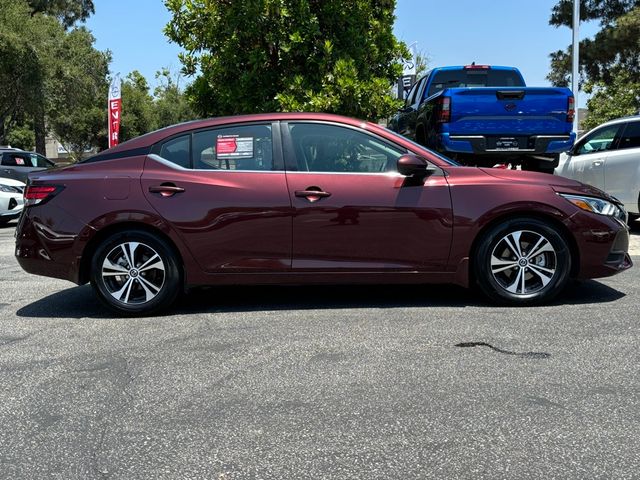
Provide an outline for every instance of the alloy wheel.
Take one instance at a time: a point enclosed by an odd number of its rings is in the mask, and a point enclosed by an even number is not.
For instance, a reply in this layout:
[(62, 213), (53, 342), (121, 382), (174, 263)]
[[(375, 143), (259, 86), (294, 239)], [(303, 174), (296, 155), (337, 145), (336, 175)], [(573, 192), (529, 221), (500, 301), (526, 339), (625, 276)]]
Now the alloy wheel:
[(151, 247), (143, 243), (130, 241), (122, 243), (111, 249), (104, 259), (102, 266), (101, 275), (104, 284), (109, 294), (116, 300), (126, 305), (134, 305), (146, 303), (154, 299), (161, 290), (165, 282), (165, 263), (159, 254)]
[(537, 232), (526, 230), (519, 230), (508, 233), (498, 242), (492, 252), (490, 261), (491, 267), (491, 273), (494, 279), (501, 288), (513, 295), (522, 296), (534, 294), (545, 288), (553, 279), (558, 271), (558, 263), (556, 251), (549, 239)]

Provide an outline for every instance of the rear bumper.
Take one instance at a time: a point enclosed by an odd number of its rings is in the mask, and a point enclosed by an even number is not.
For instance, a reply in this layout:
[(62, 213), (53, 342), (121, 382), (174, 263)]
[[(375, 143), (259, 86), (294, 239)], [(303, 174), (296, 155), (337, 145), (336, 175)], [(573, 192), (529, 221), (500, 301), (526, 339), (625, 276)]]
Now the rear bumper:
[[(85, 225), (65, 214), (62, 228), (54, 229), (46, 225), (46, 220), (33, 212), (44, 207), (33, 207), (26, 210), (20, 218), (16, 231), (16, 241), (15, 256), (21, 267), (28, 273), (68, 280), (75, 283), (79, 283), (80, 257), (75, 251), (76, 241), (79, 233)], [(50, 213), (58, 213), (51, 210), (59, 210), (47, 204), (42, 211)]]
[[(564, 152), (572, 148), (577, 135), (573, 132), (568, 135), (535, 135), (525, 136), (516, 134), (510, 135), (456, 135), (448, 133), (442, 133), (437, 136), (438, 148), (446, 152), (457, 153), (501, 155), (550, 155)], [(518, 148), (497, 148), (496, 141), (502, 138), (514, 138), (518, 144)]]

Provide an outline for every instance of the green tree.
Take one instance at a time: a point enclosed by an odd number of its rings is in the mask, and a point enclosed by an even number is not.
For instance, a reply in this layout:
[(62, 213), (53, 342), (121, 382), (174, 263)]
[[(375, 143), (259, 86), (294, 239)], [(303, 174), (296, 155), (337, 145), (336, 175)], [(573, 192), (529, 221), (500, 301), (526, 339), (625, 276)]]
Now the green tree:
[(47, 64), (46, 99), (46, 116), (49, 129), (70, 153), (73, 160), (79, 160), (84, 150), (93, 146), (106, 147), (107, 135), (107, 114), (106, 110), (108, 86), (107, 78), (110, 53), (97, 51), (93, 46), (94, 38), (85, 28), (77, 28), (61, 36), (54, 49), (54, 53)]
[[(580, 68), (583, 81), (611, 83), (614, 74), (622, 70), (629, 72), (636, 79), (640, 74), (640, 0), (581, 0), (581, 21), (598, 21), (602, 29), (593, 37), (580, 41)], [(551, 54), (551, 71), (547, 78), (556, 86), (566, 86), (570, 83), (571, 67), (571, 47), (564, 50), (559, 50)], [(550, 25), (572, 27), (572, 10), (573, 0), (560, 0), (552, 10)]]
[(640, 79), (624, 70), (613, 71), (612, 81), (608, 85), (603, 82), (589, 83), (585, 86), (585, 92), (592, 95), (587, 104), (589, 112), (583, 123), (583, 128), (588, 130), (612, 119), (633, 115), (640, 113)]
[(181, 77), (178, 75), (173, 75), (169, 69), (164, 68), (156, 73), (156, 81), (160, 82), (154, 90), (154, 106), (157, 128), (160, 128), (194, 119), (197, 118), (191, 107), (183, 91), (180, 86)]
[(165, 29), (167, 36), (186, 50), (181, 56), (184, 72), (188, 75), (200, 74), (186, 91), (197, 113), (206, 116), (284, 110), (307, 110), (333, 112), (371, 119), (383, 117), (394, 111), (399, 103), (390, 96), (390, 87), (401, 74), (401, 59), (409, 57), (406, 47), (393, 36), (395, 0), (255, 0), (238, 1), (216, 0), (197, 2), (189, 0), (164, 0), (173, 17)]
[(85, 20), (94, 13), (94, 9), (93, 0), (28, 0), (28, 3), (31, 8), (33, 13), (43, 13), (57, 18), (65, 27), (72, 27), (76, 22)]
[[(17, 126), (33, 125), (36, 151), (45, 153), (46, 126), (61, 139), (62, 143), (80, 148), (88, 144), (95, 144), (106, 121), (106, 77), (110, 55), (96, 51), (93, 46), (94, 38), (85, 28), (66, 29), (59, 17), (64, 12), (60, 9), (65, 2), (46, 2), (49, 6), (44, 13), (37, 10), (25, 0), (3, 0), (3, 5), (0, 9), (0, 138), (11, 134), (11, 129)], [(97, 108), (104, 111), (98, 125)]]
[(120, 138), (122, 142), (156, 129), (157, 125), (155, 116), (153, 98), (149, 92), (149, 86), (145, 77), (138, 71), (134, 71), (129, 73), (122, 83), (121, 93), (122, 95), (122, 116), (120, 128)]

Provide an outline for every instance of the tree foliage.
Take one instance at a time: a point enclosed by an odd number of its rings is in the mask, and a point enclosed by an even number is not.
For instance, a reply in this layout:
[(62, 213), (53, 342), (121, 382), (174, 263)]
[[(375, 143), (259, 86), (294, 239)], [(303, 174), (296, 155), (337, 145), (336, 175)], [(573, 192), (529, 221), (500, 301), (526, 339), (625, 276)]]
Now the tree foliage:
[(40, 153), (44, 153), (45, 136), (47, 128), (75, 153), (88, 145), (97, 145), (100, 137), (105, 137), (106, 98), (109, 55), (94, 49), (94, 37), (84, 28), (67, 29), (63, 21), (70, 22), (72, 18), (81, 18), (86, 13), (70, 11), (65, 13), (62, 6), (89, 2), (28, 2), (24, 0), (3, 0), (3, 6), (0, 10), (0, 142), (4, 142), (6, 138), (30, 138), (20, 133), (26, 128), (33, 128), (35, 146)]
[(164, 68), (155, 74), (159, 83), (151, 95), (149, 82), (140, 72), (134, 71), (128, 74), (122, 83), (122, 117), (120, 131), (120, 140), (124, 141), (154, 130), (159, 128), (194, 119), (194, 114), (188, 103), (185, 95), (179, 85), (181, 77), (172, 75), (169, 69)]
[(401, 74), (401, 59), (409, 56), (405, 45), (396, 40), (392, 32), (394, 17), (395, 0), (253, 0), (242, 1), (214, 0), (204, 2), (186, 0), (164, 0), (174, 18), (164, 29), (169, 38), (186, 49), (181, 56), (184, 72), (189, 75), (199, 74), (187, 92), (198, 113), (207, 116), (285, 110), (324, 111), (374, 119), (390, 114), (398, 105), (390, 94), (390, 87)]
[[(627, 71), (636, 79), (640, 74), (640, 0), (581, 0), (581, 21), (598, 21), (602, 29), (592, 38), (585, 39), (580, 42), (580, 67), (582, 82), (603, 82), (608, 85), (613, 79), (613, 74), (621, 70)], [(566, 86), (570, 83), (571, 67), (571, 48), (551, 53), (551, 72), (548, 77), (552, 84), (559, 86)], [(573, 0), (560, 0), (552, 11), (550, 25), (572, 27)]]
[(640, 79), (624, 70), (613, 72), (611, 83), (607, 84), (600, 82), (587, 84), (585, 91), (592, 95), (587, 104), (589, 112), (583, 123), (583, 128), (588, 130), (610, 120), (622, 117), (634, 115), (640, 113)]
[(94, 9), (93, 0), (27, 0), (34, 14), (41, 13), (55, 17), (67, 28), (72, 26), (78, 22), (85, 20), (94, 13)]

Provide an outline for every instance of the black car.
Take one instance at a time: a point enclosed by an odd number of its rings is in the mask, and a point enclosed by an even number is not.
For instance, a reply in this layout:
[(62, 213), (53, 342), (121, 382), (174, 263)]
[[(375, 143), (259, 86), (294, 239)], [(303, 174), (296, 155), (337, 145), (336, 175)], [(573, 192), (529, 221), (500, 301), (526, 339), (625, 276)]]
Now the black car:
[(0, 148), (1, 161), (0, 162), (0, 177), (9, 178), (17, 180), (26, 183), (28, 175), (31, 172), (49, 169), (55, 167), (54, 163), (45, 157), (35, 152), (29, 152), (14, 148), (6, 147)]

